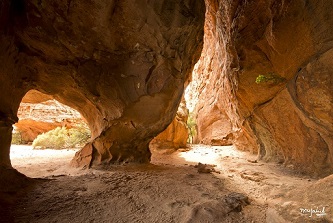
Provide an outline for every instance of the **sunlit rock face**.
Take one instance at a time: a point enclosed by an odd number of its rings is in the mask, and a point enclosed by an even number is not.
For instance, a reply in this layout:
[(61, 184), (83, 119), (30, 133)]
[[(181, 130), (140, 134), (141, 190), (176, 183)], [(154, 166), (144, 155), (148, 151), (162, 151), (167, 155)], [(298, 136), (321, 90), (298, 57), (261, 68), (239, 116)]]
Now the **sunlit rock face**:
[[(332, 107), (333, 95), (332, 73), (333, 45), (332, 41), (333, 33), (333, 18), (331, 14), (333, 5), (323, 1), (230, 1), (232, 2), (206, 0), (207, 9), (206, 16), (204, 46), (203, 53), (193, 75), (192, 89), (192, 97), (197, 100), (196, 108), (199, 140), (204, 143), (225, 145), (232, 143), (241, 149), (258, 152), (260, 158), (265, 160), (282, 162), (303, 172), (318, 175), (325, 175), (333, 173), (333, 111)], [(256, 81), (256, 77), (263, 75)]]
[[(76, 166), (88, 166), (119, 161), (147, 162), (151, 159), (148, 145), (150, 140), (167, 127), (175, 116), (183, 91), (183, 86), (200, 55), (202, 47), (205, 6), (203, 1), (190, 0), (184, 1), (169, 0), (153, 1), (142, 0), (138, 1), (126, 0), (122, 1), (108, 0), (96, 1), (65, 1), (61, 0), (43, 1), (3, 0), (0, 5), (0, 88), (2, 92), (0, 99), (0, 134), (1, 138), (0, 155), (0, 164), (10, 166), (9, 153), (11, 127), (17, 120), (17, 112), (21, 99), (28, 90), (34, 89), (51, 96), (57, 100), (79, 111), (88, 122), (93, 134), (93, 141), (84, 148), (85, 152), (77, 154), (72, 163)], [(86, 156), (87, 147), (90, 155)]]
[(168, 127), (162, 132), (153, 139), (150, 143), (150, 149), (173, 149), (186, 148), (187, 146), (187, 142), (189, 135), (187, 124), (188, 117), (189, 115), (185, 100), (182, 100), (179, 106), (177, 111), (176, 116)]

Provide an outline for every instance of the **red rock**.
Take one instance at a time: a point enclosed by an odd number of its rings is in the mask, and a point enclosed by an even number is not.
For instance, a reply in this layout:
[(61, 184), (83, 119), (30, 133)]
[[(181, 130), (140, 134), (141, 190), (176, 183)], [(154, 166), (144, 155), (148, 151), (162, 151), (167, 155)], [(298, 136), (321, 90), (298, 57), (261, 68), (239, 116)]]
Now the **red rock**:
[[(193, 75), (192, 90), (192, 98), (197, 99), (196, 109), (198, 128), (198, 137), (201, 142), (208, 144), (219, 144), (223, 145), (232, 143), (242, 150), (248, 150), (258, 153), (259, 157), (267, 161), (276, 161), (294, 165), (299, 171), (311, 174), (324, 176), (333, 172), (333, 143), (332, 74), (332, 42), (333, 30), (329, 28), (333, 25), (332, 6), (324, 2), (312, 1), (308, 2), (300, 1), (234, 1), (230, 2), (205, 0), (207, 6), (203, 52)], [(266, 75), (274, 80), (257, 84), (255, 79), (260, 75)]]
[[(59, 0), (46, 2), (20, 1), (21, 5), (10, 5), (11, 1), (3, 0), (0, 6), (0, 88), (2, 92), (0, 99), (0, 165), (10, 166), (9, 153), (11, 125), (18, 121), (16, 114), (23, 96), (31, 89), (36, 89), (79, 111), (89, 123), (94, 139), (91, 145), (93, 151), (89, 165), (122, 161), (148, 162), (150, 158), (148, 143), (172, 122), (183, 93), (183, 85), (189, 82), (191, 69), (201, 54), (204, 16), (204, 6), (202, 1), (150, 1), (140, 5), (138, 1), (92, 1), (67, 3)], [(269, 161), (276, 161), (294, 165), (299, 171), (317, 175), (326, 175), (333, 172), (332, 87), (332, 46), (333, 29), (332, 5), (322, 1), (220, 1), (206, 0), (205, 43), (201, 57), (192, 79), (192, 96), (197, 102), (196, 106), (198, 138), (203, 143), (222, 145), (233, 143), (237, 148), (258, 153), (259, 158)], [(257, 84), (256, 80), (259, 75), (271, 80)], [(87, 157), (79, 152), (77, 157)]]
[(186, 107), (185, 101), (182, 101), (182, 102), (179, 107), (175, 118), (170, 125), (150, 142), (150, 148), (153, 149), (176, 149), (183, 148), (187, 147), (188, 133), (187, 123), (188, 115), (188, 110)]
[[(11, 125), (17, 122), (17, 111), (23, 97), (29, 90), (34, 89), (51, 96), (58, 101), (79, 111), (87, 121), (92, 132), (93, 140), (93, 154), (91, 165), (98, 165), (102, 163), (130, 161), (135, 162), (149, 162), (150, 158), (149, 143), (156, 135), (164, 130), (173, 120), (183, 93), (184, 85), (195, 63), (200, 56), (203, 41), (204, 1), (193, 1), (181, 2), (173, 0), (149, 1), (84, 1), (68, 3), (60, 0), (39, 2), (33, 1), (19, 1), (15, 4), (8, 0), (4, 0), (0, 6), (0, 88), (2, 92), (0, 99), (0, 123), (5, 141), (10, 141), (10, 133)], [(1, 143), (0, 148), (2, 162), (9, 164), (9, 143)], [(76, 158), (81, 156), (79, 151)]]

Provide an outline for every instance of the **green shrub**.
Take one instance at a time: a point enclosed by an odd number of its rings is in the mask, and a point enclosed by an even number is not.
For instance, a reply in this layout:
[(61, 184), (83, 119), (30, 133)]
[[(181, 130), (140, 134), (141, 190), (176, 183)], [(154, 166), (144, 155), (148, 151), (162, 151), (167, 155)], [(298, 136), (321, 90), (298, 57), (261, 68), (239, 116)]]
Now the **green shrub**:
[(34, 140), (32, 145), (34, 149), (47, 149), (45, 148), (54, 149), (61, 149), (74, 148), (79, 146), (83, 146), (89, 139), (91, 136), (90, 131), (88, 127), (84, 125), (80, 125), (70, 129), (68, 129), (65, 127), (58, 127), (54, 129), (40, 135)]
[(90, 139), (91, 135), (90, 129), (85, 125), (80, 125), (70, 129), (68, 131), (70, 137), (69, 138), (67, 142), (70, 145), (77, 145), (82, 146)]
[(19, 145), (23, 143), (22, 141), (21, 134), (21, 133), (17, 131), (13, 131), (12, 135), (12, 139), (11, 144)]
[(187, 123), (189, 134), (188, 143), (193, 143), (193, 141), (196, 135), (197, 135), (196, 128), (197, 127), (195, 118), (193, 113), (190, 113), (188, 118)]
[(280, 83), (285, 81), (286, 79), (277, 74), (271, 72), (264, 75), (260, 75), (257, 77), (255, 82), (258, 84), (269, 82), (276, 84)]

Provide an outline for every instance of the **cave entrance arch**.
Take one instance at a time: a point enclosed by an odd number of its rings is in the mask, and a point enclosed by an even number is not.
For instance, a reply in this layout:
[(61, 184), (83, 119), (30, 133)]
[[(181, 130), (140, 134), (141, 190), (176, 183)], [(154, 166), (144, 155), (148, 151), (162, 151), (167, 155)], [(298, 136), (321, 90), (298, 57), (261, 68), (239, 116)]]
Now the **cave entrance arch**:
[(40, 177), (48, 174), (53, 175), (61, 174), (66, 172), (70, 161), (78, 150), (84, 146), (91, 138), (91, 133), (86, 121), (79, 112), (72, 108), (61, 103), (50, 96), (42, 93), (36, 90), (31, 90), (23, 97), (18, 110), (18, 114), (19, 121), (13, 126), (12, 141), (10, 153), (11, 162), (13, 167), (24, 174), (30, 177)]

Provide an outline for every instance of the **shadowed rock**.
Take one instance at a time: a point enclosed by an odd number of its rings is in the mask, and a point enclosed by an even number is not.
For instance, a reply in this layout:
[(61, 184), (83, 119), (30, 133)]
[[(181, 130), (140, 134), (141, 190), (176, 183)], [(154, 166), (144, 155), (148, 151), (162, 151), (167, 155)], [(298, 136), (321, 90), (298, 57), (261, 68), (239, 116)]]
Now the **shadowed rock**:
[[(78, 153), (74, 159), (77, 166), (84, 166), (88, 162), (89, 166), (104, 163), (129, 161), (134, 162), (149, 162), (150, 156), (148, 145), (151, 139), (168, 126), (174, 117), (183, 92), (183, 86), (201, 52), (205, 6), (203, 1), (175, 1), (171, 0), (157, 1), (89, 1), (85, 2), (63, 1), (13, 1), (5, 0), (0, 6), (1, 15), (0, 22), (1, 27), (0, 34), (0, 87), (4, 92), (0, 97), (0, 110), (1, 118), (0, 123), (8, 134), (0, 136), (10, 142), (10, 126), (15, 122), (19, 104), (24, 94), (31, 89), (35, 89), (79, 111), (89, 124), (94, 140), (84, 148), (92, 149), (91, 156), (80, 164), (80, 157), (87, 154)], [(0, 160), (9, 159), (9, 144), (1, 144), (0, 150), (3, 155)]]

